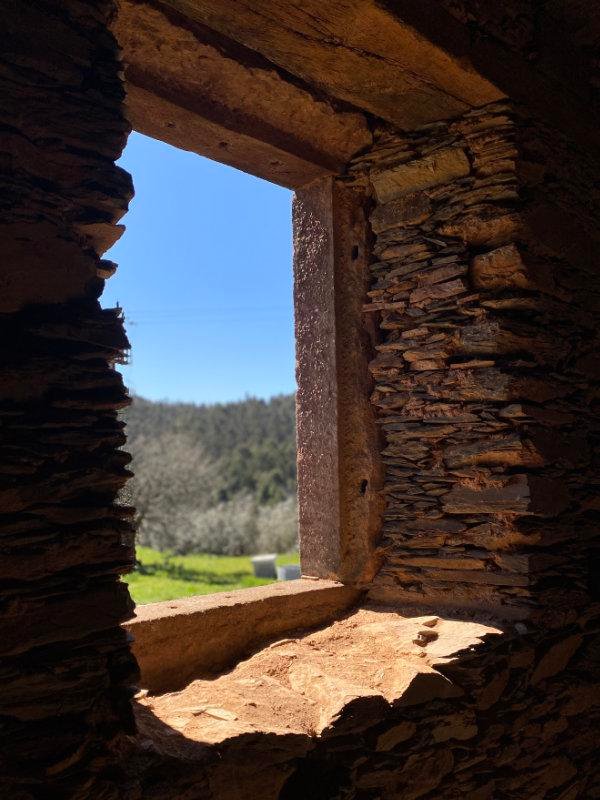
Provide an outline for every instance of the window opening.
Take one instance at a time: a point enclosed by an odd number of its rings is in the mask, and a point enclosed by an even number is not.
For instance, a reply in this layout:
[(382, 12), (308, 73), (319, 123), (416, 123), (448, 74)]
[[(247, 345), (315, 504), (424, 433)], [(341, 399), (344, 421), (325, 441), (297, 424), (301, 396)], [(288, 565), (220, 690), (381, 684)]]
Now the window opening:
[[(265, 584), (275, 579), (275, 565), (281, 578), (298, 577), (294, 390), (295, 386), (291, 253), (291, 191), (134, 132), (119, 164), (133, 175), (136, 194), (125, 221), (127, 232), (108, 254), (120, 267), (105, 287), (103, 306), (122, 306), (131, 347), (128, 363), (120, 369), (134, 401), (124, 413), (134, 476), (129, 482), (122, 500), (137, 507), (137, 569), (127, 580), (135, 602), (144, 603)], [(264, 555), (277, 554), (276, 564)]]

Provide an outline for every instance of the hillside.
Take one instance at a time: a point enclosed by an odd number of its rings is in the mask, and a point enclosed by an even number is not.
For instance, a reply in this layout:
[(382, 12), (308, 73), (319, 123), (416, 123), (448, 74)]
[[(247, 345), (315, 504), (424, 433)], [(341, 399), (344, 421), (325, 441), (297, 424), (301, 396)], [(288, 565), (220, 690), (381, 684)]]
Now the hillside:
[(132, 406), (123, 414), (128, 426), (128, 450), (132, 453), (135, 478), (129, 483), (127, 500), (138, 508), (138, 541), (159, 549), (171, 549), (177, 552), (208, 552), (237, 554), (266, 549), (288, 549), (295, 544), (295, 497), (296, 475), (294, 395), (282, 395), (266, 401), (253, 398), (233, 403), (210, 405), (157, 402), (134, 396)]

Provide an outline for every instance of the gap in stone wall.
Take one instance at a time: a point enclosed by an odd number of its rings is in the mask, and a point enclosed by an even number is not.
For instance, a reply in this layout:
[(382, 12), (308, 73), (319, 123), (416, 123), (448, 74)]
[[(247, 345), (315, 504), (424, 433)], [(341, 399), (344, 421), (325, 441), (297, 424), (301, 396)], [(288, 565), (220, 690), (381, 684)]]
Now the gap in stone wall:
[[(128, 428), (127, 450), (131, 453), (133, 477), (123, 491), (122, 501), (137, 508), (137, 569), (127, 580), (135, 602), (143, 603), (258, 585), (276, 578), (277, 566), (291, 565), (284, 573), (294, 578), (299, 570), (297, 550), (293, 317), (291, 254), (291, 192), (234, 169), (133, 132), (119, 165), (132, 174), (136, 193), (125, 221), (126, 233), (107, 255), (119, 265), (115, 275), (106, 285), (102, 305), (121, 308), (131, 346), (126, 362), (120, 367), (133, 404), (122, 413)], [(254, 576), (249, 556), (267, 552), (280, 555), (256, 566)]]

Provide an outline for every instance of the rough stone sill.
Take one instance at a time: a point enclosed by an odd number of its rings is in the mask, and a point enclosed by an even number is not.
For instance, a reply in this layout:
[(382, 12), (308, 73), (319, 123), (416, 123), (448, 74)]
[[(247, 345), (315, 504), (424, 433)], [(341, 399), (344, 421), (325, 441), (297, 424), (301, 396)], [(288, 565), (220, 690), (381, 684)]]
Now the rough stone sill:
[(270, 640), (300, 629), (307, 630), (331, 622), (346, 610), (356, 604), (361, 595), (356, 589), (328, 580), (302, 578), (297, 580), (233, 591), (138, 606), (134, 618), (124, 626), (134, 637), (133, 649), (141, 669), (141, 686), (152, 693), (178, 690), (195, 678), (210, 677), (232, 666), (239, 660)]
[[(407, 617), (395, 609), (369, 606), (357, 609), (317, 631), (280, 639), (262, 648), (219, 677), (193, 680), (180, 691), (139, 698), (137, 713), (140, 732), (158, 752), (182, 752), (191, 745), (218, 749), (225, 743), (246, 742), (245, 747), (272, 749), (292, 740), (300, 757), (317, 737), (352, 735), (369, 726), (384, 720), (393, 710), (462, 696), (463, 690), (443, 674), (443, 667), (479, 645), (487, 638), (501, 634), (500, 629), (477, 622), (447, 619), (434, 616)], [(385, 741), (377, 749), (390, 749)]]

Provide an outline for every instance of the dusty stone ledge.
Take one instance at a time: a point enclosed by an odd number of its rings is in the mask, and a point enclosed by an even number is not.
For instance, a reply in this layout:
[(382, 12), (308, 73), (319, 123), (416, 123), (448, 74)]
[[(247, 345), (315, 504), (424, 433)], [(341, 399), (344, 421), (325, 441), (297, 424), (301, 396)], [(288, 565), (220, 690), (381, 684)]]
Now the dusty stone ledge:
[(181, 731), (183, 736), (204, 745), (214, 745), (245, 734), (297, 735), (315, 737), (355, 734), (384, 717), (390, 708), (406, 708), (434, 701), (461, 697), (465, 692), (460, 685), (443, 674), (443, 667), (490, 638), (501, 635), (501, 629), (477, 621), (443, 618), (433, 615), (404, 617), (397, 608), (370, 606), (354, 609), (344, 617), (311, 633), (303, 631), (275, 640), (218, 677), (194, 680), (178, 691), (140, 699), (140, 705), (146, 707), (169, 728)]
[(252, 588), (138, 606), (133, 619), (123, 626), (134, 636), (133, 650), (140, 666), (142, 687), (153, 693), (177, 690), (195, 678), (208, 677), (226, 669), (267, 641), (300, 628), (307, 630), (332, 621), (344, 611), (357, 603), (361, 593), (353, 588), (328, 580), (302, 578), (297, 580)]
[[(226, 800), (295, 800), (299, 798), (331, 798), (331, 762), (340, 770), (356, 770), (347, 784), (372, 791), (396, 785), (401, 791), (367, 792), (371, 798), (414, 800), (429, 794), (453, 768), (458, 755), (486, 724), (473, 711), (479, 699), (490, 702), (461, 675), (460, 665), (476, 655), (490, 675), (490, 645), (503, 631), (478, 621), (446, 619), (433, 615), (406, 618), (398, 608), (360, 607), (312, 633), (300, 632), (275, 640), (220, 676), (192, 681), (180, 691), (138, 698), (135, 709), (138, 732), (136, 745), (153, 764), (152, 791), (143, 796), (168, 800), (184, 797)], [(306, 775), (316, 769), (325, 790), (304, 792)]]

